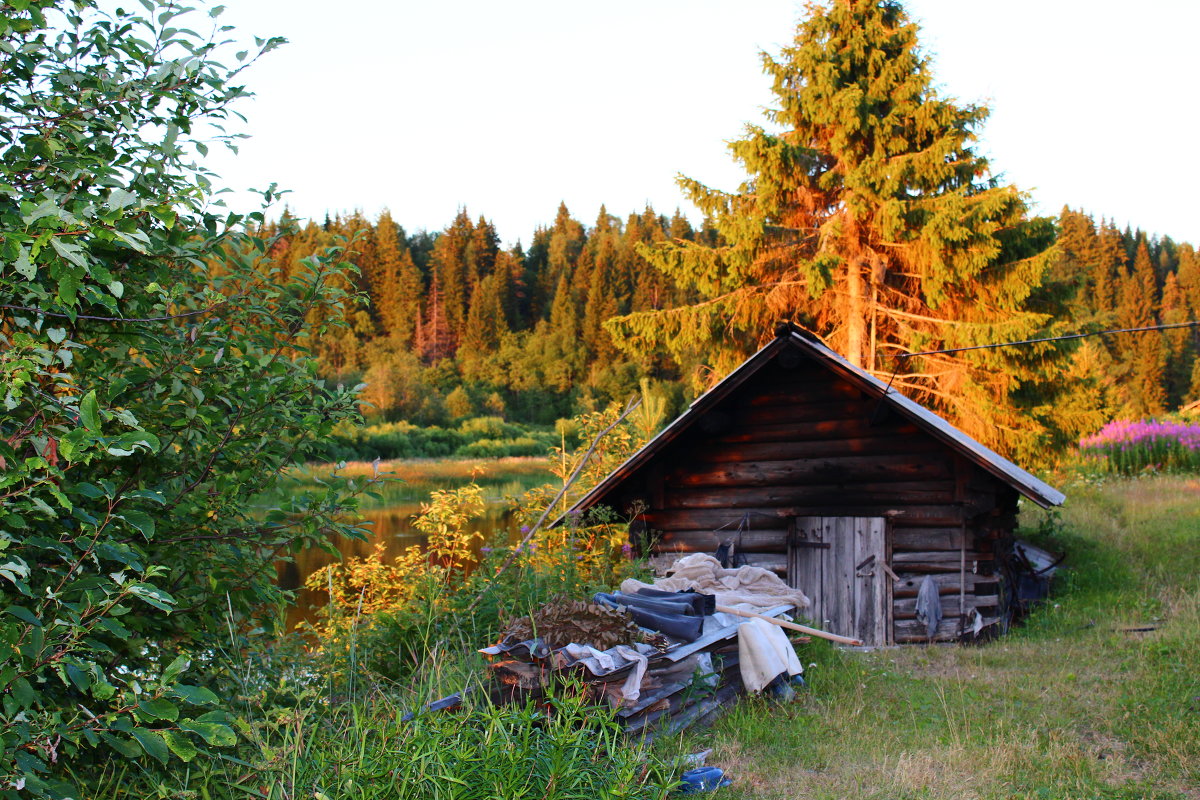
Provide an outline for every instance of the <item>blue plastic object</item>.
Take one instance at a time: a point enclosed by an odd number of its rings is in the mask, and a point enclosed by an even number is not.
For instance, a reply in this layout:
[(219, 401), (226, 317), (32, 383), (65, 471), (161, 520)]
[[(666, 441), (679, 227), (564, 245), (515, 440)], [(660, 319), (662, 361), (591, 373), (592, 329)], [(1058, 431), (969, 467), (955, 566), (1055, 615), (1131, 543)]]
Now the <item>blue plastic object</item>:
[(687, 795), (696, 794), (710, 791), (730, 785), (732, 781), (725, 777), (723, 770), (717, 767), (699, 767), (683, 773), (680, 778), (681, 782), (677, 790), (678, 794)]

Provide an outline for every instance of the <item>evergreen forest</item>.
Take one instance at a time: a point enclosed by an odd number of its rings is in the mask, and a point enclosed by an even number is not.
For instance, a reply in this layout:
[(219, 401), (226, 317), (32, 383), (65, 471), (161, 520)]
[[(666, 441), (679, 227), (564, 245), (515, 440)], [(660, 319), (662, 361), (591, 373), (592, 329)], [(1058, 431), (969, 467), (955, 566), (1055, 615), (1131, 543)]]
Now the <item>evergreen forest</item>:
[[(497, 230), (483, 215), (473, 219), (464, 209), (442, 232), (407, 231), (386, 212), (373, 221), (357, 213), (301, 223), (285, 215), (259, 231), (275, 242), (277, 263), (284, 273), (341, 238), (351, 242), (347, 257), (359, 268), (351, 289), (360, 297), (347, 326), (312, 342), (322, 375), (334, 382), (366, 385), (360, 396), (369, 423), (406, 421), (418, 426), (452, 426), (475, 416), (501, 417), (517, 425), (544, 426), (648, 389), (672, 414), (773, 334), (770, 317), (736, 339), (729, 360), (706, 359), (703, 348), (676, 360), (666, 350), (637, 352), (620, 339), (621, 325), (637, 315), (684, 309), (698, 301), (702, 293), (676, 282), (654, 262), (659, 247), (715, 247), (727, 241), (710, 219), (696, 229), (679, 211), (669, 216), (648, 208), (620, 219), (603, 209), (590, 225), (578, 220), (561, 204), (552, 224), (534, 231), (527, 244), (502, 248)], [(1195, 319), (1200, 305), (1200, 264), (1194, 247), (1065, 207), (1057, 218), (1037, 221), (1047, 242), (1046, 267), (1037, 286), (1041, 323), (1009, 337), (1002, 326), (987, 343), (1036, 336), (1180, 323)], [(1093, 432), (1110, 419), (1151, 417), (1172, 411), (1200, 396), (1197, 330), (1186, 329), (1096, 337), (1044, 350), (1033, 360), (1043, 380), (1032, 381), (1033, 395), (1020, 397), (1028, 421), (1044, 420), (1038, 437), (991, 442), (1002, 449), (1054, 441), (1061, 446)], [(802, 305), (777, 317), (812, 324)], [(875, 372), (887, 380), (894, 366), (880, 358)]]

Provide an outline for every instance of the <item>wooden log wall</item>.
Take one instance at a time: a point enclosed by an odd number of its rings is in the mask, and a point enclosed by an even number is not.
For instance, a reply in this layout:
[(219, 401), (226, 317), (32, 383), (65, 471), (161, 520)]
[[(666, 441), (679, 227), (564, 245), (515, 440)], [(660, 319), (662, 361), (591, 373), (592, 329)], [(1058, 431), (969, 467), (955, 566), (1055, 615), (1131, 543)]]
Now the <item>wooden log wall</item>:
[(668, 563), (680, 554), (715, 551), (722, 541), (732, 538), (747, 562), (786, 575), (789, 521), (796, 516), (883, 516), (890, 520), (893, 585), (893, 637), (896, 642), (925, 641), (925, 632), (915, 619), (916, 594), (927, 574), (938, 584), (944, 618), (936, 639), (954, 639), (977, 611), (988, 624), (1000, 614), (1000, 592), (996, 556), (1011, 533), (1016, 494), (1010, 487), (953, 452), (948, 446), (811, 360), (802, 359), (790, 369), (776, 361), (764, 367), (653, 459), (654, 466), (628, 482), (617, 504), (645, 503), (646, 511), (639, 521), (650, 532), (655, 562)]

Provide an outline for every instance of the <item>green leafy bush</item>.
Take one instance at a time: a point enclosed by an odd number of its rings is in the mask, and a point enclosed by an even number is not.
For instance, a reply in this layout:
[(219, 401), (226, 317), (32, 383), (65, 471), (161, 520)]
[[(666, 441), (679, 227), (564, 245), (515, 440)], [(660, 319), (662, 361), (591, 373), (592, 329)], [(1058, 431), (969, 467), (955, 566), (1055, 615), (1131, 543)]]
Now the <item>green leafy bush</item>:
[(450, 429), (434, 426), (420, 426), (404, 421), (367, 425), (341, 425), (336, 428), (325, 446), (324, 457), (332, 461), (359, 461), (426, 458), (486, 458), (542, 455), (559, 440), (557, 435), (549, 431), (504, 422), (498, 418), (470, 418), (455, 428)]
[(478, 458), (494, 458), (543, 455), (547, 449), (546, 442), (526, 436), (512, 439), (497, 440), (493, 439), (482, 439), (459, 448), (454, 455), (461, 457)]
[[(213, 141), (233, 141), (219, 126), (238, 116), (230, 106), (245, 94), (235, 69), (220, 66), (217, 22), (165, 0), (144, 0), (135, 12), (94, 0), (29, 0), (0, 5), (0, 313), (0, 638), (0, 795), (79, 796), (66, 775), (85, 776), (115, 755), (148, 763), (188, 762), (236, 740), (214, 666), (219, 640), (261, 624), (256, 617), (283, 598), (273, 583), (275, 558), (300, 542), (323, 542), (329, 532), (355, 533), (343, 520), (351, 506), (335, 482), (262, 514), (249, 501), (273, 485), (283, 469), (318, 453), (318, 440), (357, 413), (354, 392), (323, 386), (303, 352), (307, 342), (340, 324), (350, 285), (336, 250), (309, 258), (289, 277), (278, 274), (268, 257), (273, 241), (244, 234), (242, 216), (216, 214), (208, 195), (210, 176), (195, 163)], [(280, 43), (260, 41), (260, 53)]]

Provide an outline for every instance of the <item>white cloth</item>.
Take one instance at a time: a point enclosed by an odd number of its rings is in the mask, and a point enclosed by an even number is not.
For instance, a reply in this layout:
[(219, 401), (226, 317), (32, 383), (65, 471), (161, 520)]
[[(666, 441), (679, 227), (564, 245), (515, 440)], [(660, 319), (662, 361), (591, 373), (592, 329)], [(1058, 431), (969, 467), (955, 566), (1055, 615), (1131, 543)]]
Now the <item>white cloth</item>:
[(621, 688), (622, 698), (619, 705), (634, 705), (640, 697), (640, 688), (648, 666), (648, 657), (628, 646), (621, 645), (614, 648), (617, 654), (629, 661), (634, 661), (634, 666)]
[(730, 606), (745, 603), (758, 608), (764, 608), (782, 605), (791, 605), (801, 608), (810, 606), (809, 598), (800, 590), (789, 586), (774, 573), (761, 567), (743, 566), (736, 569), (723, 568), (715, 558), (707, 554), (695, 553), (678, 559), (670, 569), (670, 575), (648, 584), (632, 579), (623, 580), (620, 590), (633, 595), (640, 588), (653, 588), (666, 591), (684, 591), (689, 589), (716, 596), (717, 604)]
[(634, 646), (619, 645), (606, 651), (601, 651), (586, 645), (572, 643), (561, 648), (556, 654), (562, 657), (562, 666), (581, 664), (594, 676), (601, 677), (633, 664), (629, 674), (621, 687), (620, 705), (634, 705), (640, 697), (640, 687), (648, 667), (648, 653), (655, 649), (642, 643)]
[(790, 676), (801, 674), (803, 669), (790, 642), (781, 628), (760, 619), (747, 619), (738, 630), (739, 665), (742, 679), (747, 691), (754, 693), (759, 692), (778, 676), (786, 672)]
[(928, 639), (932, 640), (936, 636), (943, 617), (938, 585), (932, 575), (925, 575), (919, 590), (915, 609), (917, 622), (925, 624)]

